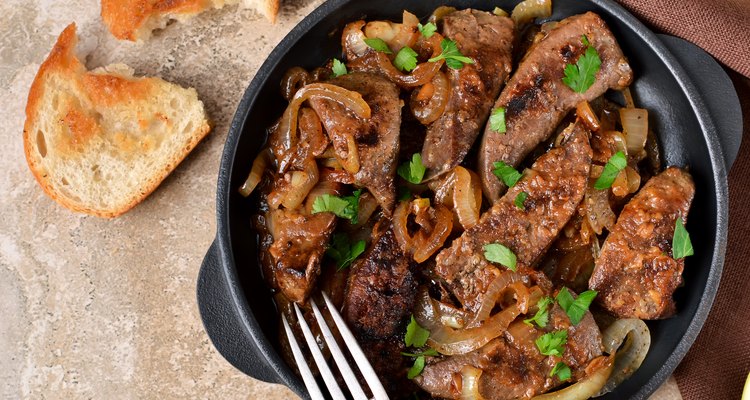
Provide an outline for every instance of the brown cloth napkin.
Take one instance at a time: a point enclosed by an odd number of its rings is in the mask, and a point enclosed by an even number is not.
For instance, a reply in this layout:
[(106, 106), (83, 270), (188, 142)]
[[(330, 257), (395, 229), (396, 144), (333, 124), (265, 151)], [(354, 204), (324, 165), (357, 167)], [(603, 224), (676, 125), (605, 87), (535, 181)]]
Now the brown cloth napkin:
[(718, 295), (706, 322), (695, 343), (674, 375), (684, 399), (739, 399), (750, 367), (750, 78), (750, 43), (750, 0), (619, 0), (624, 6), (657, 31), (681, 37), (698, 45), (736, 72), (728, 71), (739, 94), (745, 122), (742, 147), (729, 176), (730, 216), (727, 255)]

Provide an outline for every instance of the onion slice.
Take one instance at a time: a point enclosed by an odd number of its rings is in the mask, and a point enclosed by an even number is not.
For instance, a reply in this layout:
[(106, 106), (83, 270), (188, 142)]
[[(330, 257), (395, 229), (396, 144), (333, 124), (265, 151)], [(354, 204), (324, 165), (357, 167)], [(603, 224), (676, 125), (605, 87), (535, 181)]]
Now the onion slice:
[(529, 23), (538, 18), (546, 18), (551, 16), (552, 10), (552, 0), (525, 0), (515, 6), (511, 14), (511, 18), (515, 22), (517, 26)]
[(264, 172), (272, 162), (272, 158), (271, 151), (267, 148), (261, 151), (255, 159), (252, 166), (250, 174), (239, 190), (239, 192), (242, 196), (247, 197), (250, 195), (260, 182)]
[(473, 172), (461, 166), (457, 166), (454, 170), (455, 180), (455, 184), (453, 192), (453, 200), (454, 210), (463, 229), (469, 229), (479, 222), (482, 197), (481, 187), (479, 177)]
[(637, 156), (646, 155), (644, 150), (648, 134), (648, 112), (646, 109), (632, 108), (622, 108), (620, 111), (620, 117), (627, 144), (628, 154)]
[(415, 118), (424, 125), (428, 125), (440, 118), (445, 111), (451, 91), (450, 85), (447, 78), (443, 72), (438, 71), (433, 77), (431, 82), (412, 92), (410, 99), (410, 107)]
[(461, 391), (460, 400), (484, 400), (479, 391), (479, 380), (483, 371), (470, 365), (465, 365), (461, 370)]
[(576, 114), (579, 119), (583, 121), (587, 128), (592, 131), (597, 131), (600, 129), (601, 125), (598, 118), (588, 102), (584, 100), (579, 103), (576, 108)]
[(553, 392), (533, 397), (532, 400), (585, 400), (597, 394), (606, 383), (613, 369), (613, 357), (602, 357), (592, 360), (586, 368), (586, 376), (582, 379), (574, 384), (563, 389)]
[(601, 396), (611, 391), (622, 382), (628, 378), (639, 368), (646, 356), (650, 347), (651, 341), (650, 331), (645, 323), (639, 319), (621, 319), (616, 321), (605, 330), (602, 336), (603, 350), (611, 355), (615, 353), (613, 371), (605, 385), (595, 396)]

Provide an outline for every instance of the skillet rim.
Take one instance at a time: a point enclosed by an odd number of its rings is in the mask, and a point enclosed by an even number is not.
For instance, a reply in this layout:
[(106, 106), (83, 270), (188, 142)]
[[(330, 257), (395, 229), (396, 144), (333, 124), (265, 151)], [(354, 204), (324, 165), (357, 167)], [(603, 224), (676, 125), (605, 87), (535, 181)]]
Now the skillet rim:
[[(217, 227), (216, 241), (221, 262), (221, 271), (241, 325), (269, 366), (280, 378), (278, 382), (285, 385), (304, 398), (306, 394), (299, 379), (282, 359), (263, 332), (248, 303), (245, 292), (239, 281), (236, 265), (232, 251), (228, 204), (233, 191), (230, 182), (240, 139), (246, 125), (248, 116), (258, 98), (259, 93), (278, 64), (296, 42), (306, 35), (323, 19), (353, 0), (329, 0), (314, 10), (291, 30), (269, 55), (257, 72), (245, 91), (232, 120), (222, 153), (218, 179), (216, 205)], [(709, 273), (698, 305), (687, 328), (673, 351), (654, 375), (645, 382), (632, 398), (642, 399), (654, 392), (674, 371), (697, 337), (707, 317), (717, 293), (725, 258), (728, 229), (728, 194), (727, 169), (715, 124), (707, 113), (695, 112), (709, 155), (714, 183), (714, 193), (716, 204), (716, 236)], [(609, 17), (620, 21), (639, 37), (643, 45), (649, 47), (661, 60), (669, 70), (694, 111), (706, 109), (704, 100), (682, 66), (655, 34), (627, 10), (612, 0), (587, 0), (607, 11)]]

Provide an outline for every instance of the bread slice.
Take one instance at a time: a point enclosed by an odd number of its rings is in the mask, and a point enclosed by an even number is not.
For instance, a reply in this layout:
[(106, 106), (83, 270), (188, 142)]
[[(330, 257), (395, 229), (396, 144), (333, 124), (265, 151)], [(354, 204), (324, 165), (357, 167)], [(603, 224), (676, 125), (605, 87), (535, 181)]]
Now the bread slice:
[[(154, 29), (163, 29), (171, 19), (183, 22), (200, 13), (212, 8), (219, 9), (227, 5), (236, 4), (241, 0), (101, 0), (101, 15), (104, 22), (115, 37), (121, 40), (135, 41), (148, 39)], [(244, 6), (255, 9), (271, 21), (275, 23), (278, 13), (280, 0), (242, 0)]]
[(103, 217), (113, 217), (123, 214), (147, 197), (186, 156), (210, 130), (203, 105), (194, 89), (186, 89), (158, 78), (137, 78), (130, 67), (119, 64), (89, 72), (74, 54), (77, 41), (75, 24), (71, 24), (61, 34), (48, 57), (42, 64), (32, 84), (27, 104), (24, 131), (24, 149), (29, 167), (46, 193), (61, 204), (73, 210)]

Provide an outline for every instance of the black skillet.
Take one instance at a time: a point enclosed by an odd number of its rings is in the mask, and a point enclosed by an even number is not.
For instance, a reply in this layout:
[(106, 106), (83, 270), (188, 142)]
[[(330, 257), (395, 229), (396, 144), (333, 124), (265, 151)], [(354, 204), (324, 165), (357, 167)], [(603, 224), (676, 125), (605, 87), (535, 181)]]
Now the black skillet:
[[(673, 371), (687, 352), (704, 323), (716, 293), (724, 260), (728, 223), (727, 170), (736, 157), (741, 138), (741, 110), (732, 84), (720, 66), (702, 50), (687, 42), (670, 36), (656, 35), (620, 6), (609, 0), (554, 0), (552, 21), (587, 11), (597, 12), (609, 24), (635, 71), (635, 82), (632, 89), (638, 105), (650, 110), (650, 123), (658, 134), (665, 161), (668, 165), (689, 166), (697, 186), (697, 193), (688, 223), (697, 254), (687, 260), (684, 276), (685, 285), (676, 291), (678, 314), (669, 320), (648, 322), (652, 337), (652, 348), (639, 371), (603, 399), (645, 398), (655, 391)], [(451, 1), (441, 0), (383, 0), (375, 1), (331, 0), (322, 5), (295, 27), (270, 55), (247, 88), (233, 120), (222, 157), (217, 193), (217, 237), (208, 252), (201, 268), (197, 291), (199, 307), (206, 331), (219, 352), (235, 367), (256, 379), (286, 385), (302, 397), (308, 398), (304, 385), (277, 353), (277, 315), (269, 290), (262, 279), (257, 256), (256, 235), (251, 228), (252, 201), (242, 197), (236, 192), (248, 174), (252, 161), (265, 140), (265, 131), (284, 110), (285, 104), (279, 93), (279, 84), (284, 71), (293, 66), (316, 67), (341, 54), (340, 39), (341, 28), (348, 22), (362, 18), (400, 20), (404, 8), (424, 18), (440, 5), (490, 10), (498, 6), (510, 11), (519, 0), (482, 1), (478, 0)]]

